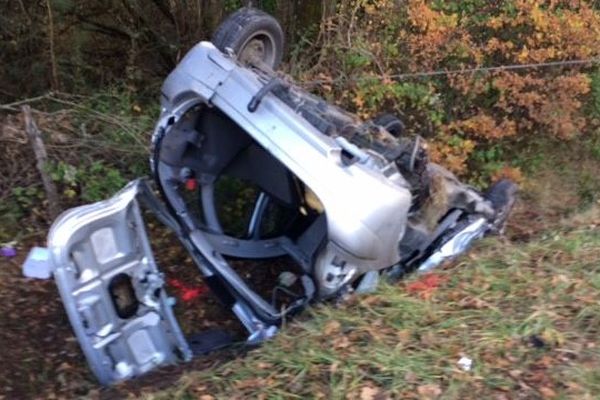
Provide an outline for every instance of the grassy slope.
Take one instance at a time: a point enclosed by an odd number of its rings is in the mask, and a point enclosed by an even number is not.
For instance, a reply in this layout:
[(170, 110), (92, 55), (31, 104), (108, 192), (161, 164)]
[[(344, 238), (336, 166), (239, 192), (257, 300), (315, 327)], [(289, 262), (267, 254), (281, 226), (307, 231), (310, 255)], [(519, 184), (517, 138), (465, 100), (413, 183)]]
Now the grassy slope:
[[(522, 244), (488, 240), (456, 264), (435, 274), (441, 279), (424, 279), (430, 283), (439, 283), (438, 288), (422, 289), (423, 277), (414, 276), (399, 284), (383, 286), (376, 294), (355, 297), (339, 308), (325, 305), (312, 310), (307, 317), (288, 326), (272, 341), (242, 358), (223, 364), (215, 370), (188, 373), (172, 390), (147, 396), (151, 398), (339, 398), (375, 399), (392, 397), (413, 398), (600, 398), (600, 250), (600, 213), (593, 209), (586, 214), (572, 219), (540, 238)], [(462, 371), (456, 364), (463, 355), (474, 360), (471, 372)]]

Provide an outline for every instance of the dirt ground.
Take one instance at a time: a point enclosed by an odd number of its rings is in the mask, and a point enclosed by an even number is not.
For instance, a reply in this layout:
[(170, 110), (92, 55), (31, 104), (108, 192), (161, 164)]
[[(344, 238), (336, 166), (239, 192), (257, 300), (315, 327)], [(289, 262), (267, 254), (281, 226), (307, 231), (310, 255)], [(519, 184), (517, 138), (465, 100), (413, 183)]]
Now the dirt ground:
[[(196, 357), (192, 362), (175, 367), (166, 367), (135, 380), (110, 388), (101, 388), (87, 367), (85, 359), (73, 334), (53, 280), (39, 280), (22, 277), (21, 269), (29, 248), (33, 246), (44, 246), (45, 237), (40, 236), (18, 246), (17, 256), (10, 258), (0, 257), (0, 348), (5, 367), (0, 369), (0, 399), (27, 398), (71, 398), (75, 396), (106, 398), (124, 397), (141, 391), (146, 388), (160, 389), (167, 386), (182, 375), (183, 371), (191, 369), (202, 370), (241, 354), (246, 350), (240, 345), (202, 357)], [(196, 267), (172, 234), (149, 223), (154, 253), (161, 270), (165, 273), (168, 293), (177, 299), (175, 311), (179, 324), (186, 335), (196, 333), (215, 328), (225, 329), (242, 342), (244, 330), (233, 314), (222, 307), (218, 300), (204, 284)], [(277, 259), (267, 264), (235, 262), (231, 265), (260, 292), (267, 295), (267, 288), (260, 282), (271, 282), (288, 262), (284, 259)]]
[[(43, 240), (29, 242), (20, 246), (16, 258), (0, 258), (0, 302), (2, 310), (0, 316), (0, 349), (3, 366), (0, 370), (0, 398), (69, 398), (88, 395), (106, 398), (122, 397), (148, 385), (153, 387), (165, 385), (178, 377), (183, 368), (208, 368), (216, 362), (229, 358), (234, 353), (226, 352), (196, 359), (190, 365), (166, 368), (127, 385), (122, 385), (108, 390), (100, 387), (87, 367), (85, 359), (73, 334), (53, 280), (38, 280), (22, 277), (21, 266), (26, 256), (28, 246), (43, 245)], [(241, 332), (237, 322), (223, 310), (210, 292), (202, 290), (203, 285), (195, 269), (176, 258), (163, 269), (167, 275), (169, 292), (179, 298), (176, 314), (185, 332), (198, 331), (217, 326), (228, 328), (234, 332)], [(173, 279), (184, 282), (188, 291), (199, 288), (196, 292), (197, 297), (187, 301), (182, 300), (183, 290)], [(180, 269), (181, 273), (174, 275), (175, 269)]]

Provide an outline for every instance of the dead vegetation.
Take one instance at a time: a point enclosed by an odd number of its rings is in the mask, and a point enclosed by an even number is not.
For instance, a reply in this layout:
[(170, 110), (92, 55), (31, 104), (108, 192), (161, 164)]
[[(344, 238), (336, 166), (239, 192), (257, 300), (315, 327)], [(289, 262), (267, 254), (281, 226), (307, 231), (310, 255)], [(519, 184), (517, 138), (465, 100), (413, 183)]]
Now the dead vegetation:
[[(321, 395), (326, 398), (540, 398), (593, 398), (600, 393), (599, 378), (594, 367), (600, 361), (598, 335), (600, 257), (599, 216), (598, 206), (591, 206), (577, 178), (585, 174), (597, 176), (600, 168), (588, 147), (543, 147), (544, 161), (536, 165), (523, 185), (523, 193), (504, 240), (490, 239), (446, 270), (424, 278), (414, 277), (398, 284), (386, 286), (374, 295), (354, 298), (343, 307), (321, 306), (288, 325), (275, 340), (248, 354), (241, 347), (197, 359), (190, 364), (160, 370), (134, 382), (102, 390), (91, 376), (67, 320), (53, 282), (32, 280), (21, 277), (20, 265), (30, 245), (44, 245), (44, 230), (31, 231), (30, 237), (20, 236), (17, 258), (0, 258), (0, 301), (2, 305), (0, 339), (4, 360), (12, 365), (0, 374), (1, 397), (41, 397), (70, 398), (77, 396), (104, 398), (146, 396), (152, 398), (289, 398)], [(160, 266), (172, 278), (184, 283), (185, 288), (170, 280), (169, 291), (179, 298), (178, 317), (187, 333), (223, 324), (236, 331), (235, 323), (204, 288), (198, 274), (173, 238), (151, 222), (153, 245)], [(25, 226), (44, 227), (42, 201), (22, 221)], [(463, 355), (474, 361), (473, 371), (463, 371), (455, 364)], [(42, 129), (53, 126), (49, 117), (40, 117)], [(22, 133), (5, 125), (5, 132), (14, 132), (14, 144)], [(197, 293), (184, 302), (185, 291)], [(580, 157), (575, 161), (571, 156), (576, 150)], [(40, 181), (33, 171), (30, 179)]]
[[(557, 227), (529, 243), (498, 242), (492, 239), (482, 244), (467, 257), (439, 272), (424, 276), (414, 276), (398, 285), (385, 286), (374, 295), (355, 297), (341, 307), (321, 306), (312, 311), (309, 319), (288, 326), (276, 339), (242, 358), (223, 364), (213, 370), (186, 373), (177, 385), (165, 392), (147, 394), (147, 398), (288, 398), (375, 399), (398, 398), (431, 399), (435, 398), (460, 399), (493, 398), (497, 399), (566, 398), (593, 399), (600, 395), (600, 375), (595, 367), (600, 363), (599, 338), (600, 314), (600, 237), (598, 233), (600, 218), (590, 219), (582, 225), (576, 223), (579, 217), (573, 217), (565, 227)], [(463, 356), (473, 361), (472, 369), (464, 370), (457, 363)]]
[(0, 243), (37, 234), (40, 229), (46, 229), (51, 221), (47, 214), (48, 204), (40, 173), (36, 166), (36, 159), (25, 130), (25, 123), (20, 106), (24, 104), (32, 104), (32, 118), (41, 132), (41, 138), (48, 153), (47, 174), (58, 189), (59, 200), (63, 209), (86, 202), (97, 201), (112, 194), (126, 183), (128, 179), (147, 174), (147, 149), (155, 115), (152, 108), (148, 109), (123, 92), (108, 91), (92, 96), (78, 96), (60, 93), (52, 93), (11, 105), (4, 105), (0, 114), (0, 145), (2, 149), (0, 160), (0, 213), (3, 217), (3, 223), (0, 229)]

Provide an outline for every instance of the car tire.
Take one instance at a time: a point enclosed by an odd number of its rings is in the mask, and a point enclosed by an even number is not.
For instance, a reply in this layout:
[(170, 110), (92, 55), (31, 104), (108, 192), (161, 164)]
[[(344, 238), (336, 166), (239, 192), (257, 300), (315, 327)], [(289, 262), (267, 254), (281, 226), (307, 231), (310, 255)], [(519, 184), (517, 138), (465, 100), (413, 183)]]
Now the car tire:
[(400, 137), (404, 134), (405, 130), (405, 126), (403, 122), (396, 116), (390, 113), (386, 113), (378, 116), (373, 119), (373, 123), (378, 126), (380, 126), (385, 129), (396, 138)]
[(277, 68), (281, 62), (283, 56), (284, 36), (281, 26), (274, 17), (258, 9), (245, 7), (240, 9), (227, 17), (217, 28), (212, 37), (212, 43), (220, 50), (225, 53), (233, 50), (240, 62), (247, 65), (252, 64), (256, 66), (258, 59), (258, 64), (263, 63), (273, 70)]

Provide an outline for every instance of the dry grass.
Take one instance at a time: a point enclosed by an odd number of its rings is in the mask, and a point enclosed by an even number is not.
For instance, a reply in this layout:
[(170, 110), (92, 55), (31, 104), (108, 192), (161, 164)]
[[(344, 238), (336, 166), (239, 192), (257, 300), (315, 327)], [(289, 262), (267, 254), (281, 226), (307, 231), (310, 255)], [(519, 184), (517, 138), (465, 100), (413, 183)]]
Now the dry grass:
[[(286, 327), (274, 340), (244, 357), (224, 364), (214, 370), (188, 373), (170, 391), (147, 394), (147, 398), (254, 398), (357, 398), (361, 399), (390, 398), (500, 399), (527, 398), (561, 398), (594, 399), (600, 396), (600, 289), (600, 232), (595, 228), (600, 222), (598, 207), (588, 212), (583, 224), (580, 216), (572, 217), (566, 228), (547, 232), (545, 237), (526, 243), (504, 243), (493, 239), (485, 241), (467, 257), (438, 273), (440, 286), (423, 289), (413, 283), (425, 278), (417, 276), (395, 285), (386, 285), (373, 295), (356, 297), (339, 309), (325, 304), (313, 309), (308, 317)], [(463, 371), (456, 363), (464, 355), (475, 362), (471, 371)]]
[[(20, 277), (18, 261), (0, 262), (5, 325), (0, 338), (12, 352), (3, 354), (14, 367), (0, 376), (4, 389), (16, 382), (27, 389), (27, 396), (39, 395), (120, 397), (135, 390), (136, 396), (142, 391), (147, 398), (324, 398), (377, 399), (390, 398), (501, 399), (524, 398), (600, 398), (600, 331), (600, 205), (582, 209), (598, 199), (600, 188), (596, 178), (600, 173), (598, 161), (574, 148), (559, 147), (536, 152), (546, 160), (528, 176), (524, 193), (509, 228), (509, 239), (484, 241), (468, 255), (424, 283), (417, 275), (395, 285), (386, 285), (373, 295), (353, 298), (341, 307), (319, 305), (285, 328), (273, 341), (232, 361), (233, 353), (197, 359), (193, 364), (154, 374), (111, 391), (100, 390), (88, 371), (72, 335), (52, 282), (31, 283)], [(95, 118), (82, 120), (70, 117), (61, 129), (75, 148), (62, 148), (59, 142), (67, 139), (56, 136), (50, 151), (56, 159), (79, 160), (78, 151), (96, 149), (98, 157), (107, 152), (100, 139), (140, 152), (138, 135), (146, 134), (147, 121), (118, 118), (110, 124), (93, 124), (104, 115), (115, 114), (102, 108), (104, 99), (92, 100)], [(43, 204), (33, 194), (27, 222), (11, 210), (4, 212), (6, 226), (0, 232), (13, 239), (13, 230), (6, 230), (11, 214), (18, 223), (19, 235), (26, 235), (27, 226), (38, 237)], [(17, 164), (5, 158), (8, 185), (28, 187), (37, 179), (34, 173), (21, 174)], [(0, 136), (16, 150), (9, 154), (26, 164), (27, 160), (15, 151), (26, 152), (16, 131), (7, 128), (19, 123), (13, 120)], [(465, 355), (475, 361), (472, 371), (461, 371), (456, 362)], [(52, 136), (50, 120), (40, 122)], [(158, 391), (180, 377), (167, 391)], [(77, 168), (87, 171), (85, 161)], [(85, 133), (95, 133), (78, 140)]]

